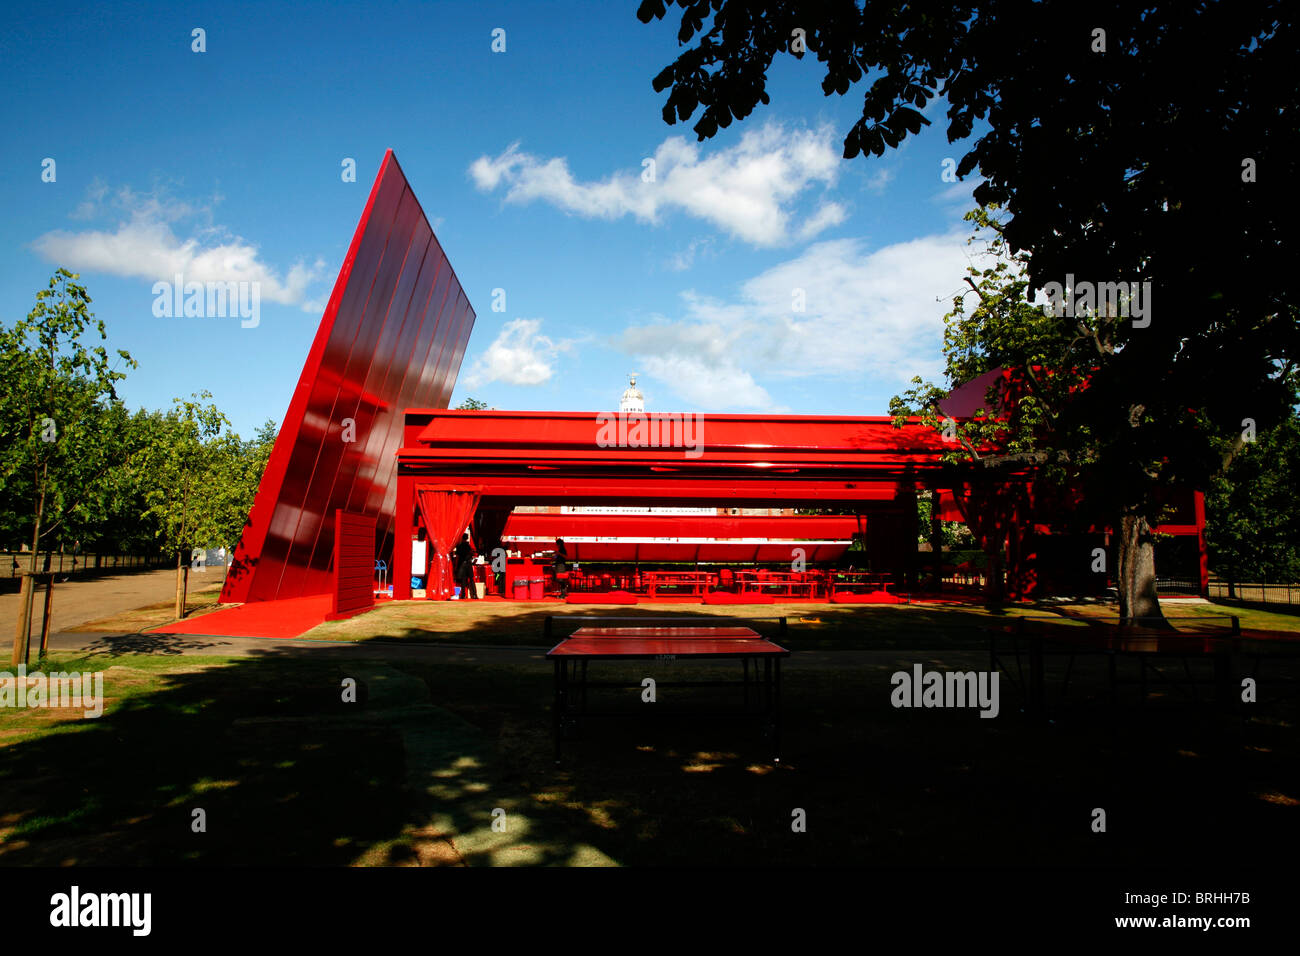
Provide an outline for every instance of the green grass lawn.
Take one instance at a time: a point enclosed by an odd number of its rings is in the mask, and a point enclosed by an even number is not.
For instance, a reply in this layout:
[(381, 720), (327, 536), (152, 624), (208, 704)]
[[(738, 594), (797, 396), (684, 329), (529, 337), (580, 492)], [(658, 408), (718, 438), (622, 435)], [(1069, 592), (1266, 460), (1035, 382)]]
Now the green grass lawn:
[[(1078, 619), (1116, 620), (1115, 607), (1103, 604), (1013, 605), (992, 609), (976, 605), (878, 605), (782, 604), (733, 607), (679, 604), (629, 606), (406, 601), (380, 604), (376, 609), (353, 618), (322, 624), (302, 635), (305, 639), (328, 641), (365, 641), (524, 646), (547, 646), (542, 622), (549, 615), (560, 619), (585, 615), (636, 618), (667, 616), (754, 618), (769, 622), (759, 628), (774, 636), (777, 618), (785, 616), (792, 649), (856, 649), (908, 646), (922, 640), (927, 647), (961, 646), (988, 626), (1021, 618), (1061, 622)], [(1172, 604), (1165, 609), (1170, 621), (1181, 629), (1228, 629), (1231, 614), (1239, 615), (1243, 626), (1300, 632), (1300, 618), (1285, 614), (1204, 604)]]
[[(1000, 716), (981, 720), (975, 711), (894, 709), (889, 675), (918, 663), (936, 670), (988, 669), (978, 625), (989, 619), (969, 608), (797, 608), (787, 643), (796, 652), (786, 668), (784, 760), (776, 765), (755, 727), (746, 722), (634, 720), (592, 724), (554, 765), (550, 722), (551, 672), (539, 639), (541, 611), (502, 605), (436, 605), (436, 627), (399, 604), (344, 624), (380, 623), (354, 640), (432, 638), (451, 646), (386, 658), (380, 642), (360, 661), (323, 647), (313, 656), (267, 652), (228, 658), (143, 654), (54, 656), (45, 669), (104, 671), (108, 705), (97, 721), (58, 711), (0, 711), (0, 864), (699, 864), (1063, 864), (1253, 862), (1300, 837), (1300, 750), (1296, 734), (1296, 661), (1268, 661), (1259, 676), (1261, 701), (1239, 717), (1161, 686), (1143, 707), (1129, 687), (1114, 708), (1105, 702), (1104, 669), (1095, 658), (1075, 662), (1068, 699), (1052, 698), (1052, 722), (1027, 720), (1010, 683), (1002, 682)], [(665, 688), (657, 705), (642, 705), (635, 691), (607, 691), (624, 708), (679, 705), (678, 691)], [(668, 676), (675, 663), (623, 665), (622, 677)], [(1106, 809), (1108, 833), (1090, 832), (1091, 812)], [(193, 810), (206, 811), (207, 833), (192, 832)], [(346, 678), (357, 680), (357, 702), (341, 700)], [(724, 672), (691, 666), (686, 676), (700, 680)], [(806, 813), (807, 831), (791, 831), (794, 811)]]

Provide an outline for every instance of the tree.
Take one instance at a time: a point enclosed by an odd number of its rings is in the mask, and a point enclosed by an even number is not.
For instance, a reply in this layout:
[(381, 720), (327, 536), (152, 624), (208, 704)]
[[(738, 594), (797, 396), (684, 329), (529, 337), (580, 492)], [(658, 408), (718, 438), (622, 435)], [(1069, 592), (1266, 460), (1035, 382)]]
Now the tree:
[(1081, 489), (1083, 498), (1076, 512), (1060, 515), (1064, 523), (1111, 525), (1118, 533), (1118, 591), (1122, 619), (1159, 620), (1160, 611), (1155, 589), (1154, 532), (1168, 500), (1161, 490), (1171, 487), (1204, 488), (1229, 465), (1241, 442), (1239, 433), (1218, 428), (1203, 408), (1187, 407), (1178, 400), (1192, 389), (1175, 387), (1161, 404), (1126, 422), (1095, 414), (1094, 384), (1119, 357), (1113, 345), (1123, 319), (1112, 311), (1080, 310), (1073, 330), (1028, 300), (1025, 256), (1009, 256), (996, 210), (980, 209), (967, 215), (979, 230), (991, 230), (990, 265), (968, 269), (969, 292), (954, 297), (953, 310), (945, 318), (946, 377), (950, 387), (964, 384), (995, 368), (1006, 368), (1008, 377), (996, 379), (986, 396), (988, 414), (968, 422), (949, 423), (938, 409), (948, 390), (916, 378), (913, 387), (891, 401), (891, 412), (899, 417), (916, 413), (938, 430), (949, 429), (956, 440), (948, 459), (966, 461), (973, 470), (997, 476), (1031, 467), (1042, 483)]
[[(105, 325), (88, 309), (92, 301), (76, 275), (60, 267), (37, 295), (34, 309), (11, 329), (0, 329), (0, 359), (6, 372), (0, 390), (0, 488), (8, 499), (30, 503), (29, 518), (23, 522), (30, 534), (29, 574), (36, 574), (43, 539), (72, 519), (80, 506), (99, 492), (123, 452), (120, 446), (96, 428), (116, 400), (115, 383), (126, 377), (116, 365), (137, 366), (127, 351), (117, 350), (118, 363), (111, 361), (105, 348), (86, 341), (97, 331), (100, 341), (106, 339)], [(33, 589), (30, 576), (24, 581), (15, 638), (14, 663), (25, 657), (30, 630)]]
[[(1300, 312), (1288, 278), (1293, 185), (1300, 160), (1300, 126), (1281, 118), (1295, 115), (1300, 96), (1291, 66), (1298, 46), (1294, 6), (1275, 0), (1076, 4), (1067, 0), (994, 0), (981, 4), (873, 4), (672, 0), (683, 9), (679, 41), (691, 46), (653, 80), (656, 91), (670, 90), (663, 116), (669, 124), (702, 113), (694, 128), (701, 141), (768, 101), (765, 77), (776, 52), (813, 53), (826, 67), (823, 92), (841, 94), (866, 81), (863, 113), (845, 138), (844, 156), (881, 155), (929, 123), (919, 110), (937, 95), (946, 99), (950, 143), (980, 134), (952, 171), (959, 178), (978, 171), (977, 203), (1008, 210), (1001, 234), (1011, 255), (1027, 254), (1025, 293), (1057, 285), (1054, 331), (1035, 321), (1024, 338), (1070, 345), (1074, 364), (1053, 365), (1057, 376), (1088, 374), (1054, 429), (1087, 444), (1092, 465), (1112, 484), (1095, 486), (1120, 513), (1121, 613), (1126, 619), (1157, 615), (1151, 529), (1161, 486), (1176, 482), (1201, 487), (1232, 462), (1244, 418), (1272, 428), (1295, 402), (1291, 376), (1300, 352)], [(666, 15), (665, 0), (644, 0), (637, 14), (644, 23)], [(1103, 290), (1108, 308), (1094, 307)]]
[(86, 521), (78, 530), (84, 548), (94, 547), (126, 553), (143, 554), (156, 550), (158, 546), (158, 524), (156, 516), (148, 513), (147, 491), (148, 444), (161, 414), (140, 409), (132, 416), (120, 405), (113, 407), (99, 425), (100, 434), (123, 450), (121, 463), (105, 476), (103, 487), (87, 508)]
[(278, 429), (274, 421), (268, 420), (257, 431), (253, 439), (243, 440), (233, 432), (223, 434), (214, 440), (210, 504), (213, 510), (212, 521), (214, 541), (231, 548), (242, 536), (264, 470), (274, 445)]
[(1215, 479), (1206, 495), (1207, 524), (1206, 533), (1210, 567), (1228, 582), (1229, 597), (1234, 597), (1236, 583), (1250, 581), (1291, 583), (1300, 580), (1300, 504), (1295, 493), (1300, 484), (1300, 418), (1294, 415), (1275, 428), (1259, 434), (1256, 442), (1248, 443), (1235, 458), (1227, 472)]
[(200, 403), (212, 395), (204, 391), (191, 396), (194, 400), (174, 399), (175, 407), (166, 414), (148, 420), (147, 451), (145, 470), (147, 513), (157, 520), (160, 541), (165, 550), (176, 553), (176, 619), (183, 619), (192, 548), (199, 546), (206, 547), (221, 534), (227, 517), (220, 505), (223, 497), (221, 460), (222, 444), (218, 439), (229, 420), (213, 405)]
[(459, 405), (455, 407), (455, 410), (486, 410), (488, 407), (487, 403), (467, 396)]

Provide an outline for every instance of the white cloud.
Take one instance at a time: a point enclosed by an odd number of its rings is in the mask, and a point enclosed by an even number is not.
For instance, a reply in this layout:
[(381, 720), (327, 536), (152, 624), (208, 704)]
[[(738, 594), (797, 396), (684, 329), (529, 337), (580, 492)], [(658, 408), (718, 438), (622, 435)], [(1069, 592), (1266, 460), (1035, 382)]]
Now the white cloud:
[[(177, 273), (187, 282), (230, 281), (259, 281), (262, 300), (289, 305), (302, 304), (308, 286), (322, 276), (325, 264), (321, 259), (308, 266), (299, 261), (283, 276), (259, 258), (258, 247), (220, 227), (211, 225), (211, 208), (175, 200), (159, 192), (140, 194), (125, 186), (114, 195), (113, 206), (127, 216), (112, 230), (52, 231), (39, 236), (31, 246), (47, 260), (80, 272), (97, 272), (149, 281), (171, 281)], [(100, 213), (101, 204), (109, 189), (97, 179), (88, 190), (88, 198), (72, 213), (73, 218), (92, 218)], [(208, 220), (193, 225), (185, 238), (178, 236), (173, 226), (192, 219)]]
[(482, 155), (469, 166), (469, 174), (479, 189), (488, 193), (505, 185), (505, 202), (522, 203), (543, 200), (577, 216), (613, 220), (629, 215), (640, 221), (657, 224), (665, 212), (679, 211), (709, 222), (731, 235), (759, 246), (773, 246), (813, 235), (844, 220), (844, 209), (835, 203), (823, 203), (799, 224), (791, 207), (800, 195), (818, 183), (827, 188), (835, 184), (842, 160), (829, 125), (815, 130), (790, 130), (771, 122), (745, 132), (738, 143), (702, 156), (699, 147), (680, 136), (667, 137), (654, 152), (654, 182), (644, 182), (641, 168), (616, 172), (600, 181), (580, 182), (573, 177), (566, 158), (545, 159), (520, 151), (516, 142), (494, 158)]
[(82, 220), (94, 218), (99, 212), (100, 206), (108, 192), (108, 186), (98, 175), (86, 189), (86, 198), (69, 217)]
[(556, 343), (540, 333), (542, 319), (519, 318), (506, 323), (496, 338), (474, 362), (465, 378), (465, 382), (470, 388), (497, 381), (508, 384), (529, 386), (542, 384), (553, 376), (558, 353), (568, 348), (566, 343)]
[[(964, 231), (907, 241), (868, 252), (859, 239), (825, 241), (743, 283), (733, 301), (723, 301), (684, 292), (684, 317), (628, 328), (615, 343), (683, 397), (706, 409), (768, 408), (771, 400), (761, 381), (765, 377), (820, 377), (896, 388), (918, 374), (935, 380), (942, 372), (942, 320), (971, 260)], [(802, 289), (803, 311), (794, 311)]]
[(864, 187), (873, 192), (878, 193), (883, 192), (886, 185), (893, 180), (896, 172), (892, 169), (880, 167), (869, 174), (866, 183)]
[(826, 229), (843, 222), (847, 216), (845, 209), (838, 203), (830, 202), (822, 206), (815, 215), (804, 224), (800, 230), (799, 238), (805, 240), (810, 239)]
[(673, 271), (685, 271), (693, 265), (698, 254), (708, 250), (712, 240), (705, 238), (698, 238), (691, 241), (686, 248), (672, 255), (666, 263), (667, 267)]
[(931, 201), (943, 204), (955, 204), (961, 206), (964, 212), (975, 206), (973, 195), (974, 190), (985, 181), (982, 177), (969, 178), (965, 180), (952, 183), (931, 197)]

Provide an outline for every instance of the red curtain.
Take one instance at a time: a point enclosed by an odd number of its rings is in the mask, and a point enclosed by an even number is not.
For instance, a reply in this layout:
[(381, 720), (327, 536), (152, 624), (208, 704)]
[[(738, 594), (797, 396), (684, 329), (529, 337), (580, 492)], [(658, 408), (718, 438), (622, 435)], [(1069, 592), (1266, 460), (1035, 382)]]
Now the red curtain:
[(936, 489), (935, 494), (939, 501), (938, 517), (941, 521), (966, 523), (966, 511), (965, 502), (952, 492), (945, 492)]
[(433, 599), (443, 599), (451, 595), (454, 586), (451, 554), (472, 519), (480, 497), (479, 491), (425, 486), (417, 486), (417, 496), (430, 543), (429, 568), (427, 595)]

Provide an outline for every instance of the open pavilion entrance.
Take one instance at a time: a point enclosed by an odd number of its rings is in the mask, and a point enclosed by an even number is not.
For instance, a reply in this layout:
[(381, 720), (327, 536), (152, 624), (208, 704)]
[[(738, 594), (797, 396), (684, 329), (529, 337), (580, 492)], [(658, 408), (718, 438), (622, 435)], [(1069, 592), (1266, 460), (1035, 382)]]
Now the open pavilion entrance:
[[(801, 516), (763, 521), (764, 536), (775, 539), (789, 561), (789, 543), (803, 537), (815, 541), (826, 523), (864, 531), (866, 563), (913, 587), (917, 574), (917, 490), (940, 490), (945, 477), (943, 438), (917, 422), (898, 429), (888, 417), (623, 414), (556, 412), (408, 410), (398, 461), (396, 542), (427, 539), (429, 597), (445, 597), (451, 580), (449, 555), (464, 528), (471, 527), (477, 551), (486, 554), (499, 547), (513, 508), (528, 505), (835, 509), (850, 512), (850, 517)], [(638, 524), (661, 531), (675, 525), (678, 537), (733, 537), (749, 518), (728, 523), (725, 516), (650, 516), (620, 519), (625, 528)], [(515, 515), (519, 524), (541, 527), (561, 538), (600, 523), (584, 515)], [(397, 547), (393, 556), (393, 597), (410, 597), (411, 548)]]

